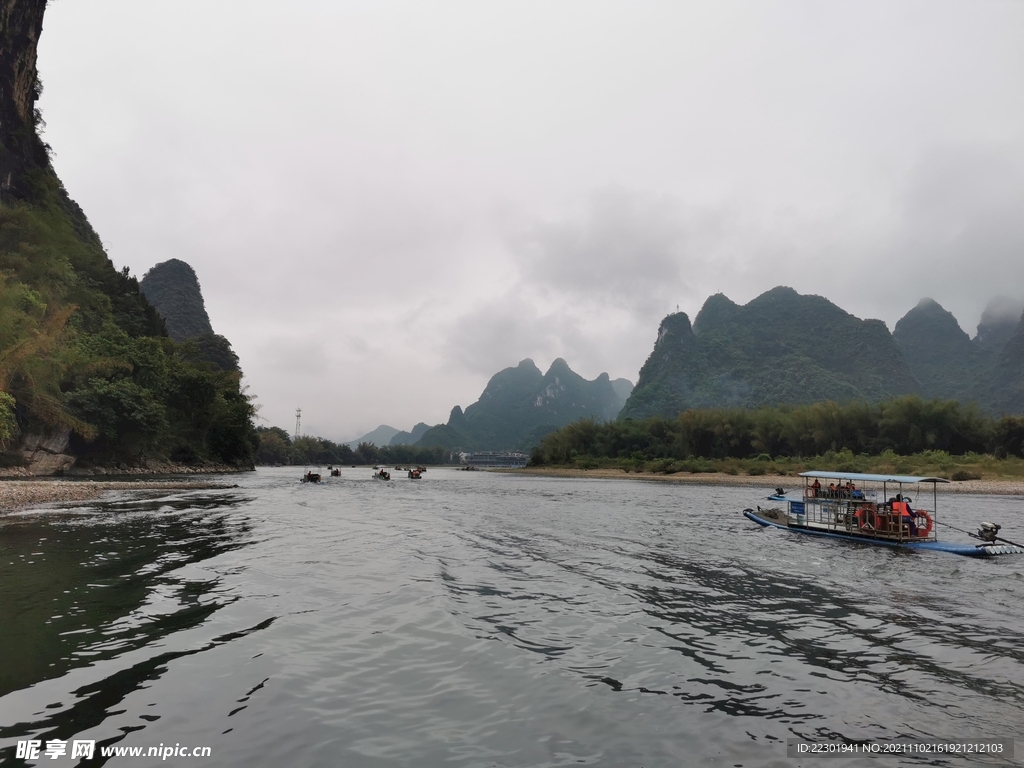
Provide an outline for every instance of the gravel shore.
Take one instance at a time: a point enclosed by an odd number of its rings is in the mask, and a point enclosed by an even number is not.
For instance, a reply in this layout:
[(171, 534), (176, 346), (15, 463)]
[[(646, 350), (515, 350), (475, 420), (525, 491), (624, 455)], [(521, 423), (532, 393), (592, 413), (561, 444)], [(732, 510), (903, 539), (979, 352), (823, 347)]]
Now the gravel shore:
[(160, 490), (164, 491), (230, 488), (231, 484), (206, 480), (189, 480), (174, 479), (168, 480), (125, 481), (27, 480), (0, 480), (0, 515), (35, 505), (92, 500), (110, 491), (124, 490), (143, 491)]
[[(520, 474), (528, 474), (544, 476), (614, 479), (636, 479), (667, 482), (740, 486), (749, 487), (761, 487), (770, 490), (779, 487), (790, 489), (801, 487), (804, 483), (803, 479), (795, 476), (767, 475), (732, 475), (724, 473), (701, 473), (697, 474), (683, 473), (667, 474), (643, 472), (639, 473), (610, 468), (585, 470), (581, 469), (536, 467), (508, 471)], [(950, 493), (1024, 496), (1024, 478), (1000, 478), (962, 481), (936, 485), (939, 494)]]

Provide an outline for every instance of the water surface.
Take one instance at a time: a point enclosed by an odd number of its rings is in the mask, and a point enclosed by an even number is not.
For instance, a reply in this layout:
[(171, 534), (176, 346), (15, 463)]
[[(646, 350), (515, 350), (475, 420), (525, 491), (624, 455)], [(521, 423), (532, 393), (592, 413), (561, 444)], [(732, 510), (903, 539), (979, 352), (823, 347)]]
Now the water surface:
[[(12, 762), (18, 739), (95, 739), (102, 744), (211, 746), (213, 759), (111, 759), (110, 765), (464, 766), (791, 766), (818, 763), (786, 758), (785, 740), (796, 736), (835, 739), (1024, 737), (1024, 557), (983, 560), (845, 544), (758, 528), (739, 514), (766, 495), (758, 489), (635, 481), (562, 479), (430, 469), (421, 481), (374, 481), (368, 469), (350, 469), (318, 486), (300, 484), (295, 468), (245, 474), (236, 489), (192, 491), (153, 499), (122, 493), (94, 503), (9, 516), (0, 527), (0, 761)], [(941, 519), (965, 528), (996, 519), (1010, 538), (1024, 539), (1020, 498), (951, 496), (940, 500)], [(907, 759), (819, 761), (823, 765), (967, 764)], [(67, 758), (40, 764), (73, 765)]]

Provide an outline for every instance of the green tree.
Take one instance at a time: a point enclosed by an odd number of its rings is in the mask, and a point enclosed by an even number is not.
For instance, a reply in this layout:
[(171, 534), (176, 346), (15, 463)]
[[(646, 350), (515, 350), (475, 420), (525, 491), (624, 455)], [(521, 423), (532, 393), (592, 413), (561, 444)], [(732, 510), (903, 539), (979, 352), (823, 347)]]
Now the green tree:
[(82, 420), (92, 425), (96, 431), (96, 451), (106, 458), (128, 457), (139, 458), (159, 443), (167, 428), (166, 409), (153, 395), (150, 391), (127, 379), (112, 381), (95, 378), (89, 380), (87, 386), (74, 390), (67, 395), (68, 404)]

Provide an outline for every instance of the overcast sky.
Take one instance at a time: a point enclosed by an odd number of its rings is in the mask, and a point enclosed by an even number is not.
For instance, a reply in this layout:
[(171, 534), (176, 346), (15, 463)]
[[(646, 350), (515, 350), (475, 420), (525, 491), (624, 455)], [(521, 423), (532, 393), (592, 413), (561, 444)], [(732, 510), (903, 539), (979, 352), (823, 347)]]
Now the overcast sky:
[(663, 316), (678, 306), (693, 318), (707, 296), (720, 291), (741, 304), (780, 283), (824, 296), (857, 315), (894, 322), (926, 295), (940, 301), (973, 337), (984, 304), (997, 293), (1024, 299), (1024, 3), (1017, 0), (598, 2), (409, 2), (318, 0), (57, 0), (47, 11), (38, 62), (45, 89), (41, 104), (58, 172), (105, 242), (114, 264), (138, 275), (170, 257), (188, 261), (198, 274), (214, 329), (230, 338), (267, 423), (293, 428), (295, 406), (302, 406), (304, 432), (348, 440), (384, 422), (401, 429), (446, 420), (451, 406), (472, 404), (493, 372), (531, 356), (543, 370), (558, 356), (589, 379), (603, 372), (635, 381)]

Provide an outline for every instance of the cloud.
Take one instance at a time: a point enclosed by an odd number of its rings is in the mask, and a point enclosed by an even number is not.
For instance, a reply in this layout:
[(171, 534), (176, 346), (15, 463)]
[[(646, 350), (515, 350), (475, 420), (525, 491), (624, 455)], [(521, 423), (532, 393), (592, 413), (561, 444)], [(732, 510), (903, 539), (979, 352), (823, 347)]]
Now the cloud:
[(443, 353), (469, 371), (488, 376), (525, 358), (531, 358), (542, 367), (545, 360), (556, 356), (564, 338), (579, 334), (575, 319), (559, 311), (546, 309), (536, 301), (519, 285), (507, 293), (477, 305), (451, 323)]
[(181, 257), (197, 271), (215, 330), (229, 337), (268, 420), (288, 426), (297, 404), (325, 436), (352, 437), (385, 422), (401, 428), (443, 420), (453, 404), (472, 403), (491, 374), (528, 356), (542, 367), (558, 356), (590, 379), (602, 371), (634, 379), (654, 342), (658, 321), (678, 305), (693, 316), (710, 293), (722, 292), (742, 303), (780, 283), (825, 296), (855, 314), (893, 322), (928, 294), (972, 328), (991, 295), (1023, 298), (1024, 104), (1023, 4), (933, 1), (924, 14), (917, 4), (655, 3), (476, 4), (471, 6), (314, 2), (285, 15), (268, 0), (223, 0), (205, 5), (202, 25), (171, 0), (50, 3), (39, 58), (46, 87), (42, 103), (58, 172), (105, 241), (114, 262), (140, 275), (157, 262)]
[(524, 276), (529, 281), (566, 294), (575, 299), (598, 300), (640, 311), (666, 301), (683, 289), (687, 262), (696, 260), (687, 252), (688, 232), (678, 204), (670, 197), (613, 189), (592, 193), (582, 211), (571, 217), (535, 223), (511, 243), (515, 253), (523, 259)]
[(875, 290), (895, 306), (926, 295), (937, 300), (959, 318), (962, 328), (973, 329), (987, 303), (999, 294), (1024, 299), (1024, 220), (1024, 158), (1020, 147), (986, 144), (940, 146), (924, 154), (908, 173), (895, 206), (892, 226), (873, 242), (872, 270), (882, 278)]

